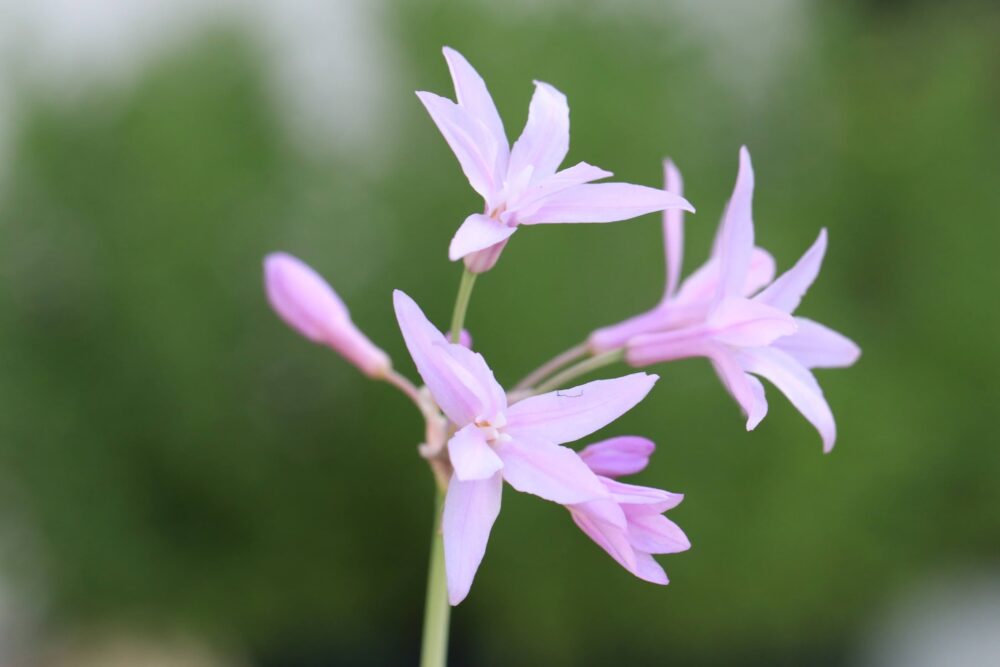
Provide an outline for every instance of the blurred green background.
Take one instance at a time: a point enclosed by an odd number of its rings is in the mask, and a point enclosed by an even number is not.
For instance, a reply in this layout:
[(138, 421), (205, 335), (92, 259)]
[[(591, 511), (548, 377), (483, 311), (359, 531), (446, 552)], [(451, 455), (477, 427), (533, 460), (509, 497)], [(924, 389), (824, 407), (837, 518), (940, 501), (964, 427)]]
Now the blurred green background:
[[(1000, 285), (1000, 7), (993, 3), (773, 1), (760, 3), (311, 3), (319, 15), (281, 5), (200, 13), (171, 27), (173, 37), (139, 59), (127, 50), (107, 56), (133, 68), (115, 76), (40, 67), (52, 44), (6, 31), (0, 200), (0, 591), (17, 601), (11, 627), (31, 627), (17, 643), (26, 656), (62, 636), (115, 631), (194, 635), (242, 664), (284, 666), (416, 664), (432, 500), (432, 480), (415, 452), (423, 425), (412, 407), (386, 385), (370, 383), (333, 353), (299, 339), (270, 312), (261, 289), (261, 258), (276, 248), (297, 254), (324, 274), (349, 304), (358, 325), (413, 377), (392, 313), (390, 290), (403, 288), (443, 327), (461, 271), (445, 257), (456, 224), (481, 205), (412, 91), (452, 94), (441, 45), (461, 50), (485, 77), (512, 137), (521, 131), (535, 77), (566, 92), (572, 111), (570, 163), (586, 159), (631, 182), (658, 185), (662, 156), (677, 160), (698, 215), (689, 218), (686, 270), (701, 264), (734, 179), (738, 146), (750, 146), (757, 174), (757, 239), (787, 268), (826, 226), (832, 239), (824, 270), (799, 311), (857, 339), (865, 353), (855, 369), (819, 373), (841, 431), (836, 450), (824, 457), (817, 434), (772, 387), (769, 418), (748, 435), (736, 407), (703, 359), (670, 364), (651, 397), (605, 432), (646, 434), (660, 447), (639, 481), (687, 494), (672, 515), (694, 542), (691, 552), (661, 559), (673, 582), (663, 589), (633, 579), (583, 536), (561, 508), (510, 491), (470, 597), (453, 614), (453, 665), (857, 665), (872, 660), (884, 620), (900, 599), (943, 577), (1000, 576), (1000, 457), (994, 417), (1000, 397), (997, 290)], [(476, 288), (467, 326), (504, 384), (591, 332), (654, 304), (663, 283), (658, 218), (612, 225), (536, 227), (518, 237)], [(263, 39), (254, 21), (281, 25), (287, 44), (328, 46), (304, 51), (310, 77), (282, 71), (280, 41)], [(338, 83), (309, 103), (309, 89), (331, 83)], [(53, 13), (80, 11), (49, 1)], [(91, 23), (69, 21), (69, 35)]]

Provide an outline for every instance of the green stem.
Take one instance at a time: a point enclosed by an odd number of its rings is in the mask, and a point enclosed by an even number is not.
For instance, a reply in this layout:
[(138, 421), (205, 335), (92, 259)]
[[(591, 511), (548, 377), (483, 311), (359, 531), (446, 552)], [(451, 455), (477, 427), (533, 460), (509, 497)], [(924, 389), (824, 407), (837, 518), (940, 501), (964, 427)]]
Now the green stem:
[(537, 387), (532, 393), (536, 394), (545, 393), (557, 389), (572, 380), (604, 366), (621, 361), (624, 357), (624, 349), (616, 349), (593, 356), (567, 368), (553, 376), (548, 380)]
[[(446, 488), (439, 483), (436, 488), (436, 496), (427, 583), (420, 667), (445, 667), (447, 660), (450, 610), (445, 570), (443, 536), (441, 530), (442, 514)], [(459, 342), (476, 276), (466, 268), (462, 275), (451, 321), (450, 339), (453, 344)]]
[(445, 667), (447, 659), (450, 607), (448, 599), (445, 572), (443, 541), (441, 530), (441, 521), (444, 491), (441, 487), (437, 487), (435, 505), (435, 509), (427, 584), (424, 618), (424, 624), (420, 667)]
[(472, 291), (477, 275), (465, 269), (462, 275), (454, 307), (450, 332), (450, 338), (452, 343), (458, 343), (464, 323)]

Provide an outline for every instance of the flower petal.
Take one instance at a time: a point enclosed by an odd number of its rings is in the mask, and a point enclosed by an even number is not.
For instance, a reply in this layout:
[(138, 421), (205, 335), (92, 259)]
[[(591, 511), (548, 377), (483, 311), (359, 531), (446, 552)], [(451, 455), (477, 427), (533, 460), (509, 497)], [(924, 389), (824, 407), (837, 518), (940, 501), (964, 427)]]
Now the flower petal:
[(739, 169), (733, 193), (725, 211), (717, 242), (716, 251), (720, 261), (720, 280), (718, 298), (730, 296), (740, 296), (749, 270), (751, 254), (754, 246), (754, 232), (752, 216), (752, 202), (754, 186), (754, 175), (749, 153), (745, 146), (740, 148)]
[(495, 447), (504, 465), (502, 472), (504, 479), (518, 491), (532, 494), (563, 505), (575, 504), (609, 496), (603, 484), (573, 450), (552, 443), (537, 437), (519, 435), (510, 440), (498, 442)]
[(795, 319), (783, 311), (754, 300), (737, 297), (724, 298), (708, 317), (708, 326), (711, 327), (714, 340), (736, 347), (755, 347), (768, 345), (780, 337), (794, 334), (797, 330)]
[(675, 507), (681, 503), (684, 498), (683, 494), (673, 493), (660, 489), (638, 485), (629, 484), (602, 477), (602, 481), (614, 500), (624, 508), (627, 515), (652, 514), (659, 514)]
[(759, 294), (756, 299), (791, 314), (798, 307), (802, 298), (817, 276), (821, 267), (827, 244), (827, 235), (826, 230), (822, 228), (817, 239), (792, 268), (785, 272)]
[(484, 124), (452, 101), (429, 92), (418, 91), (417, 95), (451, 148), (473, 189), (489, 203), (494, 198), (499, 187), (499, 179), (495, 171), (498, 152), (497, 142)]
[[(455, 369), (461, 365), (449, 353), (449, 345), (440, 332), (428, 320), (417, 304), (403, 292), (395, 290), (393, 295), (396, 316), (408, 350), (421, 377), (441, 409), (450, 420), (460, 426), (468, 424), (484, 412), (484, 399), (474, 371), (466, 369), (464, 373)], [(465, 350), (459, 346), (454, 347)]]
[(629, 515), (626, 508), (626, 513), (628, 517), (628, 533), (631, 544), (637, 551), (655, 554), (667, 554), (683, 552), (691, 548), (690, 542), (682, 530), (672, 521), (660, 514), (641, 514), (634, 516)]
[(818, 383), (810, 371), (785, 352), (772, 348), (759, 348), (751, 350), (743, 350), (739, 355), (739, 363), (746, 371), (763, 377), (775, 385), (810, 423), (817, 429), (821, 436), (825, 453), (833, 448), (836, 437), (836, 428), (833, 415)]
[(587, 344), (591, 351), (598, 352), (608, 351), (625, 346), (629, 340), (638, 336), (657, 332), (668, 328), (672, 322), (670, 304), (661, 304), (652, 309), (623, 321), (594, 331), (588, 338)]
[(682, 197), (656, 188), (624, 183), (590, 183), (571, 187), (554, 193), (540, 200), (535, 211), (519, 213), (518, 219), (521, 224), (579, 223), (604, 223), (624, 220), (655, 212), (673, 208), (694, 212), (694, 208)]
[(464, 481), (479, 480), (489, 478), (503, 467), (503, 463), (487, 442), (480, 429), (472, 423), (457, 431), (447, 443), (449, 457), (457, 479)]
[(753, 430), (766, 415), (768, 407), (761, 384), (746, 372), (733, 353), (726, 349), (719, 347), (710, 351), (709, 358), (724, 386), (737, 402), (747, 417), (746, 430)]
[(648, 465), (649, 459), (655, 448), (655, 444), (649, 439), (636, 436), (620, 436), (607, 439), (587, 446), (578, 454), (595, 474), (611, 478), (638, 473)]
[(802, 317), (795, 317), (799, 330), (794, 334), (776, 341), (774, 346), (786, 352), (807, 368), (835, 368), (852, 366), (862, 353), (857, 344), (845, 336), (821, 324)]
[(710, 356), (719, 345), (712, 341), (710, 330), (703, 326), (693, 326), (675, 330), (637, 336), (628, 340), (625, 357), (626, 362), (636, 368), (664, 362), (693, 357)]
[(616, 379), (595, 381), (569, 389), (555, 391), (526, 399), (509, 407), (507, 411), (507, 431), (516, 437), (522, 434), (541, 438), (559, 444), (578, 440), (612, 422), (640, 402), (649, 392), (659, 377), (639, 372)]
[(599, 506), (612, 506), (620, 512), (620, 508), (611, 500), (597, 500), (569, 507), (573, 521), (585, 534), (621, 565), (631, 572), (636, 569), (636, 556), (624, 528), (604, 520), (594, 509)]
[(535, 81), (535, 90), (529, 108), (528, 120), (522, 133), (512, 147), (507, 174), (517, 174), (527, 167), (532, 167), (533, 182), (541, 182), (554, 174), (568, 152), (569, 144), (569, 110), (565, 95), (547, 83)]
[(487, 248), (507, 239), (516, 231), (516, 227), (508, 226), (492, 218), (482, 214), (472, 214), (467, 217), (452, 239), (449, 248), (449, 257), (450, 261), (456, 261), (470, 254)]
[(643, 552), (636, 552), (636, 568), (633, 572), (637, 577), (651, 583), (662, 585), (667, 585), (669, 582), (667, 575), (663, 569), (650, 554)]
[(508, 196), (508, 205), (505, 222), (512, 224), (519, 221), (519, 215), (523, 213), (529, 215), (537, 209), (543, 199), (567, 188), (612, 176), (612, 173), (584, 162), (580, 162), (566, 169), (560, 171), (525, 190), (519, 196), (512, 198)]
[(491, 529), (500, 511), (502, 491), (502, 477), (497, 473), (487, 479), (463, 482), (454, 477), (450, 481), (443, 511), (442, 524), (447, 585), (450, 603), (455, 606), (466, 597), (478, 568), (483, 558)]
[(455, 88), (457, 103), (467, 111), (469, 115), (483, 123), (495, 139), (498, 149), (496, 169), (495, 173), (505, 173), (509, 150), (509, 144), (502, 121), (491, 96), (482, 78), (478, 73), (460, 53), (446, 46), (443, 50)]
[[(666, 282), (664, 300), (669, 299), (675, 292), (678, 285), (681, 272), (684, 242), (683, 225), (684, 218), (682, 209), (667, 209), (663, 215), (663, 227), (665, 258)], [(683, 180), (680, 172), (672, 160), (665, 160), (663, 164), (664, 172), (665, 190), (683, 197)]]
[[(718, 258), (714, 257), (700, 267), (685, 280), (671, 302), (676, 307), (710, 302), (720, 289), (720, 263)], [(751, 296), (774, 279), (775, 263), (771, 254), (759, 247), (754, 247), (750, 260), (750, 267), (740, 295), (746, 297)]]

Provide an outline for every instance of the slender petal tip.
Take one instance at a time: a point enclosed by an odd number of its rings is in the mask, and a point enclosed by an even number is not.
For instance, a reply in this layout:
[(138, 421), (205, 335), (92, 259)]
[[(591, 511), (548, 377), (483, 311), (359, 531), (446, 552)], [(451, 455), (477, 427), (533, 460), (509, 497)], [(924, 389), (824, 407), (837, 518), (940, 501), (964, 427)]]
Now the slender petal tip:
[(289, 326), (311, 341), (329, 346), (370, 377), (380, 377), (391, 368), (391, 361), (387, 354), (372, 343), (352, 322), (347, 307), (332, 288), (316, 271), (294, 256), (281, 252), (266, 255), (264, 262), (264, 277), (266, 294), (273, 309)]

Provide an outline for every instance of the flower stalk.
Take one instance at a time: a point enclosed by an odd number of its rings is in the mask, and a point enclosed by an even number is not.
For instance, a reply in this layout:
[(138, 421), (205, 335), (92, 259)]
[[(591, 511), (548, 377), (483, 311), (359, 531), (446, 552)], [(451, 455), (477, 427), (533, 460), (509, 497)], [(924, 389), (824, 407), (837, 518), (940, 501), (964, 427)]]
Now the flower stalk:
[(567, 368), (553, 376), (533, 390), (532, 394), (540, 394), (555, 390), (572, 380), (603, 367), (624, 360), (624, 349), (617, 349), (598, 354), (583, 360)]

